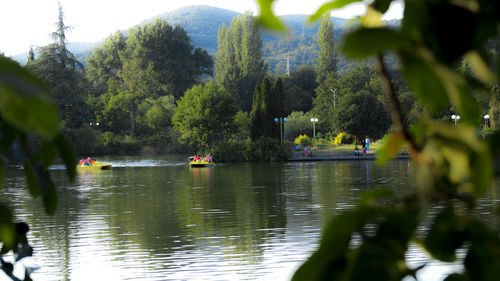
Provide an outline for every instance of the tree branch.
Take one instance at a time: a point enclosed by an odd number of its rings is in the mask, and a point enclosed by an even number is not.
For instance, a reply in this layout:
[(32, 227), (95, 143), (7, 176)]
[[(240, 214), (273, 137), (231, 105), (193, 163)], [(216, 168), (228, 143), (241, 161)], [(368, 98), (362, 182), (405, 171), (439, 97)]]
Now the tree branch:
[(390, 103), (392, 109), (391, 112), (391, 116), (396, 128), (401, 134), (408, 144), (411, 153), (415, 161), (417, 161), (419, 154), (420, 149), (417, 146), (413, 140), (410, 135), (407, 127), (404, 121), (400, 104), (392, 83), (390, 80), (388, 72), (383, 61), (383, 54), (376, 55), (376, 69), (381, 79), (383, 89)]

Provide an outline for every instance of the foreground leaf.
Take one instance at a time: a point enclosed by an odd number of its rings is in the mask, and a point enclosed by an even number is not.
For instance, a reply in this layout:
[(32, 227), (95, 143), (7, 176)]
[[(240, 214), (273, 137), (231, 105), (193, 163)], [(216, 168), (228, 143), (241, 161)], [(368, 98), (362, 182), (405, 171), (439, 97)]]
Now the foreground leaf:
[(16, 63), (8, 59), (0, 57), (0, 111), (4, 120), (24, 132), (34, 132), (47, 139), (54, 137), (58, 131), (58, 119), (57, 108), (50, 98), (48, 90), (41, 81), (29, 73)]
[(394, 50), (407, 43), (407, 39), (403, 35), (403, 34), (395, 30), (388, 28), (378, 27), (380, 28), (362, 28), (350, 33), (346, 35), (342, 48), (343, 53), (350, 58), (361, 59), (381, 53), (385, 51)]

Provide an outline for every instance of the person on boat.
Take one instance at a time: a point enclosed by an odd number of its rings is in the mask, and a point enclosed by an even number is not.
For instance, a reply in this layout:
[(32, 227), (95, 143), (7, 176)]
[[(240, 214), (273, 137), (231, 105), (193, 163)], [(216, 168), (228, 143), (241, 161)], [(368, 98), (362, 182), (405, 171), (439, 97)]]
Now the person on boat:
[(355, 148), (355, 155), (359, 155), (359, 149), (356, 145)]
[(205, 161), (211, 163), (212, 161), (212, 157), (210, 153), (208, 153), (205, 157)]
[(89, 156), (85, 162), (85, 165), (88, 166), (92, 166), (92, 162), (93, 163), (91, 158)]

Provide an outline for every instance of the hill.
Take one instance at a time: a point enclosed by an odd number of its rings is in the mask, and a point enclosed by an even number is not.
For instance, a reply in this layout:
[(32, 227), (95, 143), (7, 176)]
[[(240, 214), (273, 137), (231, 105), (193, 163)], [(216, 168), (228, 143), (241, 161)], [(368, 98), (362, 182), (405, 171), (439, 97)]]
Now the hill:
[[(278, 74), (283, 74), (286, 70), (287, 57), (288, 58), (291, 70), (302, 64), (314, 65), (319, 50), (316, 43), (317, 33), (319, 22), (311, 25), (306, 23), (308, 15), (286, 15), (281, 17), (288, 26), (291, 32), (285, 36), (281, 36), (263, 31), (262, 35), (263, 43), (263, 53), (270, 70)], [(139, 25), (147, 24), (158, 18), (163, 19), (171, 25), (180, 25), (186, 30), (191, 39), (192, 44), (207, 50), (213, 57), (217, 51), (217, 38), (218, 30), (222, 24), (229, 25), (234, 17), (240, 14), (233, 11), (209, 6), (201, 5), (199, 6), (188, 6), (169, 12), (164, 13), (152, 18), (143, 21)], [(68, 48), (80, 60), (85, 64), (86, 58), (91, 55), (93, 49), (102, 42), (89, 43), (81, 42), (79, 43), (69, 43)], [(349, 27), (348, 20), (339, 18), (333, 18), (335, 31), (335, 36), (336, 40), (340, 40), (346, 29)], [(23, 64), (27, 61), (27, 53), (17, 55), (12, 57)], [(344, 61), (338, 65), (341, 68), (349, 68), (349, 63)]]

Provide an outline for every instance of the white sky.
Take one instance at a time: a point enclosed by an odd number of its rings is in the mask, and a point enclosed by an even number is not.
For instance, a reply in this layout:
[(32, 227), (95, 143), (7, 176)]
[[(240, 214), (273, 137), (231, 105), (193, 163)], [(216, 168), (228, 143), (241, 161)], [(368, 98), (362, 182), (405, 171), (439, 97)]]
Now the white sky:
[[(100, 41), (119, 30), (124, 30), (134, 26), (145, 20), (166, 12), (190, 5), (209, 5), (239, 12), (251, 11), (257, 14), (257, 0), (121, 0), (60, 0), (65, 16), (65, 24), (74, 27), (67, 35), (68, 42), (95, 42)], [(0, 6), (0, 51), (9, 56), (29, 51), (30, 45), (34, 47), (47, 45), (50, 41), (50, 33), (54, 31), (58, 15), (57, 0), (3, 0)], [(294, 14), (311, 14), (322, 4), (328, 0), (278, 0), (274, 5), (277, 15)], [(338, 12), (333, 12), (332, 16), (347, 18), (359, 15), (364, 11), (364, 6), (357, 6)], [(401, 17), (401, 5), (396, 5), (390, 12), (389, 18)]]

